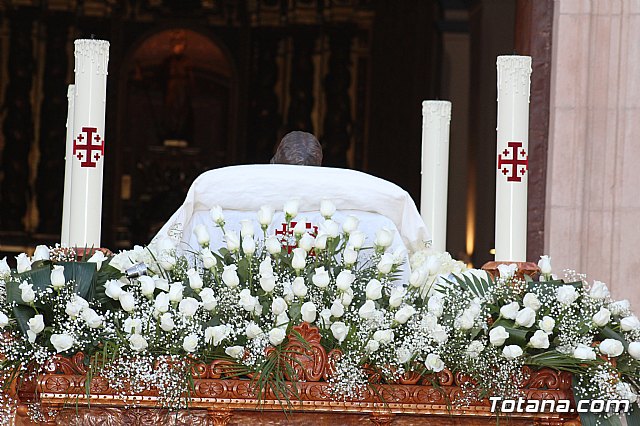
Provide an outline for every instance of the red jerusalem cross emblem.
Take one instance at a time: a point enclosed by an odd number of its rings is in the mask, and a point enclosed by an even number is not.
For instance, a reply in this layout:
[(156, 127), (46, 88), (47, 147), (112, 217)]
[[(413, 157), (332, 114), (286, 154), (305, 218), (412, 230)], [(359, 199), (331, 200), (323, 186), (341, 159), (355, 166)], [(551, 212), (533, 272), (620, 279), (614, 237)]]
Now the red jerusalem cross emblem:
[(73, 142), (73, 155), (77, 157), (81, 162), (81, 167), (96, 167), (97, 162), (104, 153), (104, 142), (97, 132), (97, 128), (93, 127), (82, 127), (82, 133), (79, 134)]
[[(498, 155), (498, 169), (507, 177), (507, 181), (512, 182), (521, 182), (521, 177), (525, 175), (528, 169), (528, 156), (526, 150), (522, 146), (522, 142), (508, 142), (508, 148)], [(511, 151), (511, 155), (509, 155), (509, 148)]]

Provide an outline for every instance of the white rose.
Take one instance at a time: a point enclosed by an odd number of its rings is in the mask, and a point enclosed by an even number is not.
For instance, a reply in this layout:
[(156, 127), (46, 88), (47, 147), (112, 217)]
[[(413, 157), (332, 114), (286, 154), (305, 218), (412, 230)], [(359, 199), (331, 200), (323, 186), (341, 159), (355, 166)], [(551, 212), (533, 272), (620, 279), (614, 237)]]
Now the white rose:
[(266, 248), (268, 252), (272, 255), (275, 255), (281, 253), (282, 247), (280, 241), (274, 236), (269, 236), (265, 241)]
[(169, 253), (165, 253), (160, 256), (159, 255), (158, 261), (162, 269), (169, 271), (173, 270), (177, 262), (177, 258)]
[(414, 269), (411, 273), (410, 277), (409, 278), (409, 286), (413, 288), (419, 288), (423, 285), (425, 284), (427, 277), (428, 279), (428, 274), (422, 269)]
[(505, 358), (510, 359), (514, 359), (520, 357), (523, 353), (523, 351), (521, 347), (517, 345), (508, 345), (503, 348), (503, 349), (502, 353)]
[(624, 346), (620, 341), (616, 339), (612, 339), (608, 338), (603, 340), (600, 344), (599, 349), (601, 353), (610, 357), (616, 357), (622, 354), (624, 350)]
[(289, 323), (290, 319), (286, 311), (284, 311), (276, 316), (276, 318), (274, 322), (274, 325), (279, 328), (281, 328), (286, 331), (287, 328)]
[(366, 235), (364, 232), (360, 231), (354, 231), (349, 235), (348, 244), (350, 245), (356, 250), (358, 250), (362, 248), (364, 244), (366, 239)]
[(154, 301), (154, 306), (155, 310), (161, 313), (167, 312), (169, 308), (170, 298), (169, 300), (169, 295), (168, 293), (160, 292), (156, 297)]
[(556, 291), (556, 295), (558, 302), (564, 305), (570, 305), (578, 298), (578, 294), (575, 288), (571, 285), (561, 285)]
[(197, 290), (201, 289), (203, 286), (203, 281), (198, 271), (193, 268), (189, 268), (191, 269), (187, 270), (187, 275), (189, 283), (190, 288)]
[(238, 233), (235, 231), (229, 230), (225, 232), (225, 240), (227, 247), (227, 249), (231, 252), (235, 252), (239, 250), (240, 246), (240, 239)]
[(551, 274), (552, 270), (550, 258), (548, 255), (543, 255), (539, 257), (541, 258), (538, 262), (538, 266), (540, 269), (541, 273), (546, 275)]
[(306, 296), (308, 291), (307, 287), (304, 282), (304, 278), (300, 277), (296, 277), (293, 282), (292, 285), (292, 290), (295, 296), (301, 298), (305, 297)]
[(415, 308), (412, 307), (414, 306), (409, 305), (405, 305), (397, 311), (395, 315), (395, 321), (401, 324), (405, 324), (415, 313)]
[(358, 252), (350, 245), (348, 245), (345, 249), (343, 253), (343, 261), (345, 265), (352, 265), (356, 263), (357, 261), (358, 256)]
[(133, 334), (128, 338), (131, 349), (137, 352), (139, 352), (147, 348), (148, 347), (148, 343), (144, 337), (139, 334)]
[(64, 352), (72, 348), (74, 344), (74, 338), (70, 335), (64, 333), (62, 334), (51, 334), (50, 341), (56, 350), (57, 353)]
[(385, 227), (384, 227), (376, 232), (376, 238), (374, 244), (378, 247), (382, 248), (386, 248), (390, 246), (393, 241), (394, 236), (394, 232)]
[(330, 310), (331, 316), (338, 318), (342, 317), (344, 315), (345, 311), (344, 305), (342, 303), (341, 299), (335, 299), (332, 304)]
[(385, 274), (385, 275), (389, 273), (394, 265), (394, 260), (393, 255), (389, 253), (384, 253), (381, 257), (377, 265), (377, 269), (381, 274)]
[(631, 315), (620, 320), (620, 326), (623, 331), (629, 331), (636, 330), (640, 328), (640, 321), (635, 315)]
[(304, 268), (306, 264), (306, 259), (307, 253), (304, 249), (300, 248), (296, 248), (291, 252), (293, 252), (293, 256), (291, 264), (294, 269), (296, 270), (300, 270)]
[(389, 298), (389, 306), (393, 308), (397, 308), (398, 307), (402, 304), (404, 297), (406, 294), (406, 289), (403, 287), (394, 287), (391, 291)]
[(602, 327), (606, 325), (610, 322), (611, 318), (611, 312), (607, 309), (603, 307), (601, 307), (599, 311), (595, 314), (593, 315), (592, 320), (593, 321), (595, 325)]
[(328, 271), (325, 270), (324, 266), (315, 269), (315, 273), (312, 277), (312, 281), (317, 287), (322, 288), (326, 288), (330, 282), (330, 277)]
[(274, 210), (271, 206), (267, 205), (262, 205), (257, 213), (258, 221), (263, 229), (265, 229), (271, 224), (274, 214)]
[(103, 320), (102, 316), (98, 315), (94, 309), (88, 308), (84, 308), (81, 314), (82, 319), (86, 322), (89, 327), (93, 329), (100, 327), (102, 324)]
[(203, 264), (203, 265), (206, 269), (210, 269), (216, 266), (217, 264), (217, 260), (216, 258), (208, 247), (203, 249), (200, 252), (202, 258)]
[(174, 329), (175, 325), (173, 318), (171, 314), (167, 312), (167, 313), (162, 314), (160, 317), (160, 327), (163, 331), (168, 332), (172, 331)]
[(104, 253), (100, 250), (96, 250), (92, 256), (86, 261), (88, 262), (97, 264), (96, 265), (96, 269), (98, 272), (101, 268), (102, 264), (107, 258)]
[(535, 323), (536, 315), (535, 311), (531, 308), (525, 307), (517, 313), (517, 315), (515, 319), (515, 323), (517, 326), (526, 327), (526, 328), (530, 327)]
[(215, 205), (209, 212), (210, 216), (214, 223), (215, 223), (219, 226), (223, 226), (224, 224), (224, 217), (222, 208), (218, 205)]
[(254, 234), (254, 225), (252, 221), (248, 219), (244, 219), (240, 221), (240, 227), (241, 225), (240, 234), (241, 238), (244, 239), (248, 237), (253, 238)]
[(508, 265), (504, 264), (498, 265), (499, 276), (502, 278), (509, 278), (514, 276), (518, 269), (517, 264), (512, 263)]
[(409, 361), (410, 361), (411, 358), (413, 354), (407, 348), (403, 347), (396, 349), (396, 356), (398, 363), (403, 364)]
[(43, 315), (39, 314), (28, 320), (27, 325), (29, 326), (29, 330), (36, 334), (38, 334), (44, 330), (45, 326), (43, 318)]
[(393, 330), (389, 329), (385, 329), (381, 330), (378, 330), (374, 332), (373, 339), (377, 341), (382, 345), (388, 344), (392, 342), (394, 339), (394, 334)]
[(332, 313), (330, 309), (326, 308), (319, 313), (321, 320), (321, 325), (325, 328), (329, 327), (332, 323), (331, 319)]
[(286, 334), (285, 330), (276, 327), (269, 331), (268, 335), (269, 341), (273, 346), (277, 346), (281, 344), (284, 340), (286, 336)]
[(154, 292), (155, 292), (156, 286), (155, 282), (153, 278), (149, 276), (144, 275), (137, 278), (137, 279), (140, 284), (141, 293), (145, 296), (153, 296)]
[(301, 313), (303, 321), (304, 321), (308, 323), (312, 323), (315, 321), (317, 314), (317, 309), (314, 303), (310, 302), (305, 302), (301, 307)]
[(51, 283), (53, 288), (57, 290), (65, 286), (66, 280), (64, 274), (64, 266), (58, 265), (54, 265), (52, 270), (50, 276)]
[(359, 223), (359, 219), (356, 216), (352, 215), (347, 216), (347, 217), (342, 225), (342, 229), (346, 234), (350, 234), (356, 231), (358, 227)]
[(427, 355), (427, 357), (425, 363), (426, 368), (431, 371), (438, 372), (442, 371), (445, 367), (444, 363), (438, 355), (431, 353)]
[(207, 327), (205, 330), (205, 342), (212, 344), (215, 346), (219, 346), (222, 341), (228, 337), (230, 333), (230, 328), (226, 325), (220, 325), (212, 327)]
[(475, 319), (469, 312), (465, 310), (462, 315), (457, 317), (454, 322), (454, 328), (461, 330), (467, 330), (471, 329), (474, 325)]
[(253, 339), (259, 336), (263, 335), (263, 330), (254, 322), (249, 322), (246, 327), (245, 333), (248, 339)]
[(239, 295), (239, 305), (248, 312), (254, 311), (256, 303), (256, 299), (252, 296), (249, 289), (243, 289)]
[(216, 308), (218, 302), (215, 296), (213, 289), (209, 288), (204, 288), (198, 295), (201, 299), (204, 310), (210, 311)]
[(299, 208), (299, 201), (295, 199), (294, 200), (290, 200), (285, 203), (283, 207), (283, 210), (287, 218), (291, 219), (297, 216)]
[(469, 345), (466, 350), (466, 355), (470, 357), (471, 358), (476, 358), (481, 354), (485, 347), (484, 346), (481, 341), (473, 340)]
[(614, 302), (609, 305), (609, 308), (613, 315), (617, 315), (626, 314), (630, 309), (630, 302), (626, 299)]
[(438, 318), (443, 314), (444, 306), (444, 297), (440, 293), (436, 293), (430, 297), (427, 304), (429, 312), (433, 313)]
[(327, 237), (335, 238), (339, 235), (340, 229), (339, 225), (335, 222), (332, 220), (325, 220), (320, 226), (321, 231), (322, 233), (327, 235)]
[(238, 286), (240, 281), (237, 272), (237, 266), (234, 264), (225, 266), (222, 275), (222, 279), (225, 284), (228, 288), (234, 288)]
[(321, 231), (319, 231), (314, 240), (314, 246), (316, 250), (325, 250), (326, 248), (327, 240), (328, 236), (325, 232)]
[(279, 297), (276, 297), (272, 302), (271, 307), (272, 313), (277, 316), (281, 314), (287, 310), (288, 306), (286, 302), (283, 298)]
[(242, 346), (233, 346), (225, 349), (225, 353), (231, 357), (237, 359), (241, 359), (244, 354), (246, 349)]
[(490, 330), (489, 334), (489, 338), (490, 342), (493, 346), (502, 346), (509, 337), (509, 334), (503, 326), (498, 326)]
[(609, 297), (610, 293), (608, 288), (606, 284), (600, 281), (594, 281), (589, 292), (589, 296), (594, 299), (599, 300), (603, 300), (608, 297)]
[(523, 305), (536, 311), (541, 307), (541, 303), (537, 297), (534, 293), (526, 293), (523, 299)]
[(638, 400), (638, 395), (634, 392), (629, 384), (621, 381), (616, 384), (616, 393), (619, 395), (620, 399), (627, 400), (632, 404)]
[(304, 217), (302, 219), (296, 222), (294, 227), (293, 228), (293, 232), (296, 237), (301, 237), (302, 235), (306, 233), (307, 227), (307, 219), (308, 218)]
[(191, 297), (187, 297), (180, 301), (178, 309), (180, 313), (187, 317), (193, 317), (199, 308), (200, 304), (197, 300)]
[(105, 294), (109, 297), (115, 300), (118, 300), (123, 291), (122, 288), (122, 283), (116, 280), (108, 280), (105, 284)]
[(520, 309), (519, 303), (515, 301), (501, 307), (500, 309), (500, 313), (504, 318), (509, 319), (515, 320), (516, 317)]
[(4, 258), (0, 260), (0, 277), (8, 276), (10, 274), (11, 270), (11, 269), (8, 264), (5, 256)]
[(259, 275), (263, 277), (272, 276), (274, 272), (270, 257), (267, 257), (259, 263)]
[(367, 300), (359, 309), (358, 313), (361, 318), (366, 319), (371, 319), (375, 316), (376, 310), (374, 302), (371, 300)]
[(345, 306), (349, 306), (352, 302), (354, 297), (354, 293), (352, 288), (350, 287), (345, 291), (341, 293), (340, 297), (341, 303)]
[(275, 287), (276, 283), (276, 281), (275, 277), (271, 276), (266, 276), (268, 277), (262, 277), (259, 279), (260, 287), (267, 293), (269, 293), (273, 291)]
[(195, 226), (193, 231), (199, 244), (202, 246), (204, 246), (208, 245), (210, 241), (210, 237), (208, 232), (206, 226), (202, 224), (199, 224)]
[(334, 322), (331, 326), (330, 328), (333, 336), (339, 343), (343, 342), (347, 336), (349, 331), (349, 327), (343, 322)]
[(65, 308), (65, 312), (71, 317), (75, 318), (75, 317), (79, 316), (82, 310), (89, 307), (89, 305), (87, 301), (81, 297), (77, 295), (73, 295), (71, 299), (67, 303)]
[(380, 281), (376, 279), (371, 279), (367, 284), (365, 291), (366, 293), (366, 298), (370, 300), (377, 300), (382, 298), (382, 285)]
[(140, 334), (142, 330), (142, 320), (139, 318), (130, 318), (130, 317), (125, 320), (122, 329), (128, 334)]
[(320, 212), (322, 216), (326, 219), (328, 219), (332, 217), (336, 210), (336, 206), (335, 205), (331, 200), (324, 198), (321, 200), (320, 207)]
[(39, 261), (48, 260), (50, 259), (49, 254), (49, 248), (45, 245), (37, 245), (34, 252), (32, 262)]
[(184, 286), (179, 282), (175, 282), (170, 284), (169, 295), (169, 300), (174, 303), (178, 303), (183, 298), (183, 294)]
[(195, 352), (199, 343), (198, 337), (197, 334), (193, 333), (184, 337), (183, 341), (182, 346), (185, 351), (190, 353)]
[(592, 348), (583, 344), (579, 344), (574, 350), (573, 355), (573, 357), (577, 359), (588, 360), (595, 360), (596, 358), (596, 354)]
[(380, 343), (378, 341), (374, 340), (369, 340), (366, 345), (365, 347), (365, 351), (368, 353), (372, 353), (377, 351), (380, 347)]
[(136, 301), (132, 293), (128, 292), (123, 292), (120, 296), (119, 300), (123, 310), (127, 312), (131, 312), (135, 309), (136, 303)]
[(298, 243), (298, 246), (307, 252), (309, 252), (313, 249), (315, 241), (314, 237), (308, 233), (305, 233), (300, 239)]
[(536, 330), (536, 331), (529, 341), (529, 346), (540, 349), (548, 349), (550, 344), (549, 340), (548, 333), (542, 330)]
[(17, 272), (20, 273), (30, 270), (31, 270), (31, 261), (28, 256), (24, 253), (20, 253), (16, 258), (17, 262)]
[(163, 291), (168, 292), (169, 290), (169, 284), (167, 279), (156, 276), (157, 277), (153, 277), (155, 285), (156, 288)]
[(436, 342), (441, 344), (446, 342), (447, 341), (449, 337), (445, 329), (442, 325), (438, 324), (436, 324), (431, 331), (431, 335), (432, 337)]
[(242, 249), (245, 254), (251, 256), (255, 253), (256, 248), (256, 244), (254, 238), (253, 240), (253, 237), (246, 236), (248, 237), (243, 237), (242, 242)]
[(30, 303), (34, 302), (36, 296), (31, 284), (29, 283), (25, 280), (19, 286), (20, 291), (21, 289), (21, 299), (26, 303)]
[(628, 346), (628, 352), (630, 356), (637, 360), (640, 359), (640, 342), (630, 342)]
[(355, 280), (355, 275), (349, 270), (342, 270), (336, 278), (336, 285), (338, 289), (342, 291), (346, 291), (351, 285)]
[(2, 312), (0, 312), (0, 329), (2, 329), (8, 325), (9, 323), (9, 319), (7, 315)]
[(552, 333), (555, 326), (555, 321), (552, 317), (548, 316), (543, 316), (543, 317), (538, 323), (538, 327), (542, 330), (548, 333)]

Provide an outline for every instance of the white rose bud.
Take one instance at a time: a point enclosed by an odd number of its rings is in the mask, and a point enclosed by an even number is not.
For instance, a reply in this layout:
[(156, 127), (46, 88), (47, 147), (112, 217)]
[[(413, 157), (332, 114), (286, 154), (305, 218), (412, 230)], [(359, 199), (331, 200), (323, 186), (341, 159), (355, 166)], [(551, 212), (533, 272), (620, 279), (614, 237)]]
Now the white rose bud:
[(274, 236), (269, 236), (265, 241), (266, 248), (269, 253), (269, 254), (274, 255), (281, 253), (282, 247), (280, 241)]
[(274, 272), (270, 257), (266, 258), (260, 262), (259, 267), (259, 275), (263, 277), (272, 276)]
[(347, 217), (342, 225), (342, 229), (346, 234), (350, 234), (356, 231), (358, 227), (359, 223), (359, 219), (356, 216), (352, 215), (347, 216)]
[(0, 260), (0, 277), (8, 276), (10, 274), (11, 270), (8, 264), (5, 256), (4, 258)]
[(168, 332), (172, 331), (174, 329), (175, 325), (171, 314), (167, 312), (167, 313), (162, 314), (160, 317), (160, 327), (163, 331)]
[(322, 288), (326, 288), (330, 282), (330, 277), (328, 271), (325, 270), (324, 266), (316, 268), (313, 276), (312, 277), (312, 281), (317, 287)]
[(315, 240), (313, 236), (308, 233), (305, 233), (302, 237), (298, 243), (299, 247), (303, 249), (307, 252), (309, 252), (313, 249)]
[(275, 322), (275, 326), (282, 329), (286, 331), (288, 324), (290, 320), (286, 311), (283, 312), (276, 316)]
[(167, 279), (156, 276), (155, 278), (154, 276), (154, 281), (156, 289), (157, 289), (167, 292), (169, 291), (169, 284)]
[(529, 346), (539, 349), (548, 349), (550, 344), (549, 340), (548, 333), (542, 330), (536, 330), (536, 331), (529, 341)]
[(262, 228), (265, 229), (270, 225), (273, 219), (274, 214), (274, 210), (271, 206), (265, 205), (261, 206), (257, 214), (258, 220)]
[(622, 354), (624, 350), (624, 346), (620, 341), (616, 339), (612, 339), (608, 338), (603, 340), (600, 344), (599, 349), (601, 353), (610, 357), (616, 357)]
[(505, 318), (514, 320), (516, 317), (520, 309), (519, 303), (515, 301), (501, 307), (500, 310), (500, 314)]
[(360, 231), (354, 231), (349, 235), (348, 244), (350, 245), (356, 250), (358, 250), (362, 248), (364, 244), (366, 239), (366, 235), (364, 232)]
[(327, 242), (328, 234), (322, 231), (319, 231), (314, 240), (314, 246), (316, 250), (325, 250)]
[(58, 265), (54, 265), (52, 270), (50, 276), (51, 283), (53, 288), (57, 290), (61, 289), (65, 285), (66, 281), (64, 274), (64, 266)]
[(532, 309), (536, 311), (541, 307), (541, 303), (537, 297), (534, 293), (526, 293), (523, 299), (523, 302), (524, 306)]
[(556, 291), (556, 295), (558, 302), (564, 305), (569, 305), (573, 303), (579, 296), (575, 288), (571, 285), (561, 285)]
[(461, 330), (468, 330), (472, 328), (475, 322), (475, 318), (471, 314), (469, 311), (465, 310), (462, 315), (456, 318), (454, 322), (454, 328)]
[(138, 276), (138, 281), (140, 284), (141, 293), (145, 296), (153, 296), (154, 292), (155, 292), (156, 286), (155, 282), (153, 278), (149, 276), (144, 275), (139, 277)]
[(390, 273), (391, 270), (394, 265), (394, 260), (393, 255), (389, 253), (386, 253), (382, 255), (380, 260), (377, 265), (377, 270), (382, 274), (386, 274)]
[(45, 245), (38, 245), (35, 249), (33, 256), (33, 262), (38, 261), (50, 260), (50, 252), (49, 248)]
[(190, 288), (195, 289), (193, 290), (198, 290), (202, 289), (203, 285), (203, 281), (198, 271), (193, 268), (190, 268), (187, 272), (186, 271), (188, 279)]
[(378, 330), (374, 332), (373, 338), (381, 344), (383, 345), (391, 343), (394, 339), (394, 334), (393, 330), (389, 329), (384, 329), (382, 330)]
[(506, 265), (504, 264), (498, 265), (499, 276), (503, 278), (508, 278), (512, 277), (516, 274), (517, 270), (517, 265), (512, 263), (513, 264)]
[(593, 321), (595, 325), (602, 327), (606, 325), (610, 322), (611, 318), (611, 312), (607, 309), (603, 307), (601, 307), (599, 311), (595, 314), (593, 315), (592, 320)]
[(72, 336), (62, 333), (64, 334), (52, 334), (50, 338), (50, 342), (54, 347), (57, 353), (64, 352), (72, 348), (74, 344), (74, 339)]
[(188, 297), (181, 300), (179, 304), (178, 310), (186, 317), (193, 317), (199, 308), (200, 304), (197, 300), (191, 297)]
[(128, 338), (131, 349), (137, 352), (138, 352), (142, 351), (148, 347), (148, 343), (144, 337), (139, 334), (133, 334)]
[(287, 218), (291, 219), (297, 216), (299, 207), (299, 201), (294, 199), (295, 200), (290, 200), (285, 203), (283, 209), (284, 212)]
[(128, 292), (123, 292), (120, 297), (119, 300), (123, 310), (127, 312), (131, 312), (135, 309), (136, 303), (135, 299), (132, 293)]
[(422, 287), (425, 283), (428, 276), (423, 269), (414, 269), (411, 273), (410, 277), (409, 278), (409, 286), (413, 288), (418, 288)]
[(339, 343), (343, 342), (347, 336), (349, 331), (349, 327), (343, 322), (334, 322), (331, 326), (330, 328), (333, 336)]
[(244, 219), (240, 221), (241, 230), (240, 231), (240, 235), (243, 239), (247, 237), (249, 237), (253, 238), (254, 234), (254, 226), (252, 221), (248, 219)]
[(405, 305), (397, 311), (395, 315), (395, 321), (401, 324), (405, 324), (415, 313), (415, 308), (412, 307), (414, 306), (409, 305)]
[(380, 347), (380, 343), (378, 341), (374, 340), (369, 340), (366, 345), (365, 347), (365, 351), (368, 353), (372, 353), (377, 351)]
[(521, 347), (517, 345), (509, 345), (504, 347), (502, 353), (505, 358), (510, 359), (514, 359), (520, 357), (523, 353), (523, 351)]
[(439, 372), (443, 370), (445, 367), (444, 363), (440, 358), (438, 355), (431, 353), (429, 354), (428, 354), (425, 362), (425, 366), (430, 370), (435, 372)]
[(254, 311), (255, 306), (256, 302), (254, 297), (251, 294), (249, 289), (244, 289), (240, 292), (239, 297), (239, 305), (248, 312), (250, 312)]
[(254, 239), (251, 237), (247, 236), (242, 239), (242, 249), (245, 254), (251, 256), (255, 253), (256, 248), (256, 244)]
[(375, 245), (383, 249), (388, 247), (392, 244), (394, 236), (394, 232), (383, 226), (383, 228), (377, 231), (376, 234)]
[(214, 223), (215, 223), (219, 226), (223, 226), (224, 224), (224, 217), (222, 208), (218, 205), (215, 205), (210, 211), (210, 216)]
[(375, 316), (376, 310), (374, 302), (371, 300), (367, 300), (359, 309), (358, 313), (361, 318), (366, 319), (371, 319)]
[(177, 303), (181, 301), (183, 297), (183, 293), (184, 287), (181, 282), (175, 282), (170, 284), (169, 294), (169, 298), (170, 302)]
[(330, 310), (331, 316), (336, 317), (334, 318), (339, 318), (343, 316), (345, 312), (345, 308), (340, 299), (335, 299), (332, 304)]
[(295, 236), (299, 237), (306, 233), (307, 227), (306, 228), (307, 223), (307, 219), (305, 218), (300, 219), (302, 220), (297, 221), (293, 229), (293, 232)]
[(24, 253), (20, 253), (16, 258), (17, 262), (17, 271), (18, 273), (22, 273), (26, 271), (31, 270), (31, 261), (28, 256)]
[(242, 346), (233, 346), (225, 349), (225, 353), (231, 357), (237, 359), (238, 359), (242, 358), (245, 352), (245, 348)]
[(280, 328), (273, 328), (273, 329), (269, 331), (268, 335), (269, 341), (273, 346), (277, 346), (281, 344), (284, 340), (286, 336), (286, 331)]
[(101, 268), (102, 264), (107, 258), (103, 252), (99, 250), (98, 250), (94, 252), (94, 254), (86, 261), (88, 262), (97, 264), (96, 265), (96, 269), (98, 272)]
[(105, 284), (105, 294), (112, 299), (117, 300), (118, 300), (123, 291), (122, 288), (122, 283), (116, 280), (108, 280)]
[(355, 280), (355, 275), (349, 270), (342, 270), (336, 278), (336, 285), (338, 289), (342, 291), (346, 291), (351, 285)]
[(210, 237), (208, 232), (206, 226), (202, 224), (199, 224), (194, 227), (194, 233), (198, 242), (201, 246), (205, 246), (209, 244), (210, 240)]
[(239, 250), (240, 246), (240, 241), (238, 233), (234, 231), (230, 230), (225, 233), (225, 239), (227, 247), (227, 249), (231, 252), (235, 252)]
[(517, 315), (515, 319), (515, 323), (517, 326), (526, 327), (526, 328), (530, 327), (535, 323), (536, 315), (535, 311), (531, 308), (525, 307), (517, 313)]
[(489, 335), (490, 343), (494, 346), (502, 346), (509, 337), (509, 334), (503, 326), (498, 326), (490, 330)]
[(203, 248), (200, 253), (202, 258), (203, 264), (203, 265), (206, 269), (210, 269), (216, 266), (217, 264), (217, 260), (209, 248)]
[(155, 310), (161, 313), (167, 312), (169, 308), (169, 303), (170, 301), (168, 293), (161, 292), (161, 293), (157, 295), (154, 301), (154, 306)]
[(548, 316), (544, 316), (538, 323), (538, 327), (542, 330), (548, 333), (552, 333), (555, 326), (555, 321), (552, 317)]
[(45, 326), (43, 318), (43, 315), (39, 314), (28, 320), (27, 325), (29, 326), (29, 330), (36, 334), (40, 333), (44, 330)]
[(65, 308), (65, 312), (71, 317), (75, 318), (75, 317), (79, 316), (82, 310), (89, 307), (89, 305), (87, 301), (78, 295), (74, 294), (71, 299), (67, 303)]
[(262, 329), (254, 322), (249, 322), (246, 328), (245, 333), (248, 339), (253, 339), (264, 334)]
[(0, 312), (0, 329), (2, 329), (8, 325), (9, 323), (9, 319), (6, 314), (5, 314), (2, 312)]
[(322, 233), (327, 234), (328, 237), (335, 238), (339, 235), (340, 231), (340, 227), (335, 221), (328, 219), (330, 220), (325, 220), (320, 226)]
[(199, 343), (197, 334), (193, 333), (188, 335), (183, 339), (183, 343), (182, 346), (185, 351), (191, 353), (195, 352)]
[(589, 292), (589, 296), (594, 299), (599, 300), (603, 300), (608, 297), (609, 297), (610, 293), (608, 288), (606, 284), (600, 281), (594, 281)]
[(234, 264), (225, 266), (222, 275), (222, 279), (225, 284), (228, 288), (234, 288), (238, 286), (240, 281), (237, 272), (237, 266)]
[(261, 277), (259, 280), (260, 283), (260, 287), (267, 293), (269, 293), (273, 291), (275, 287), (276, 283), (276, 281), (275, 277), (271, 276), (266, 276), (268, 277)]
[(204, 288), (198, 295), (201, 299), (204, 310), (210, 311), (216, 308), (218, 302), (215, 296), (213, 289), (209, 288)]
[(588, 360), (595, 360), (596, 358), (596, 354), (592, 348), (583, 344), (578, 344), (578, 346), (574, 349), (573, 356), (573, 357), (577, 359)]
[(611, 311), (613, 315), (619, 315), (626, 314), (630, 309), (630, 302), (626, 299), (618, 301), (611, 303), (610, 302), (609, 308)]
[(481, 341), (473, 340), (469, 345), (466, 350), (466, 355), (470, 357), (475, 359), (476, 358), (480, 355), (485, 348)]
[(326, 308), (320, 312), (321, 324), (324, 328), (325, 328), (329, 327), (332, 323), (331, 319), (332, 313), (330, 309)]
[(301, 298), (305, 297), (306, 296), (308, 291), (307, 287), (304, 282), (304, 278), (300, 277), (296, 277), (298, 278), (295, 278), (292, 284), (292, 290), (295, 296)]
[(205, 332), (204, 339), (205, 337), (205, 342), (209, 344), (213, 344), (213, 346), (219, 346), (221, 342), (229, 336), (230, 332), (229, 328), (225, 325), (220, 325), (212, 327), (206, 327)]
[(36, 296), (31, 284), (29, 283), (25, 280), (19, 286), (20, 291), (21, 289), (21, 299), (26, 303), (30, 303), (34, 302)]
[(640, 328), (640, 322), (636, 316), (632, 315), (621, 319), (620, 322), (621, 329), (624, 331), (629, 331), (636, 330)]
[(314, 303), (310, 302), (305, 302), (301, 307), (301, 313), (303, 321), (304, 321), (308, 323), (312, 323), (315, 321), (317, 314), (317, 309)]
[(320, 212), (322, 216), (326, 219), (330, 219), (336, 211), (336, 207), (332, 201), (328, 199), (325, 198), (321, 200), (320, 207)]
[(640, 342), (631, 342), (628, 347), (628, 351), (630, 355), (630, 356), (637, 360), (640, 359)]
[(389, 306), (393, 308), (397, 308), (398, 307), (402, 304), (404, 297), (406, 294), (406, 289), (402, 287), (394, 287), (391, 291), (389, 298)]
[(546, 275), (551, 274), (552, 270), (550, 258), (548, 255), (543, 255), (539, 257), (541, 258), (538, 262), (538, 266), (540, 269), (541, 273)]
[(283, 298), (279, 297), (277, 297), (273, 299), (271, 307), (272, 313), (277, 316), (281, 314), (287, 310), (288, 306), (286, 302)]
[(444, 306), (444, 297), (440, 293), (436, 293), (430, 297), (427, 304), (428, 311), (434, 315), (439, 318), (443, 314)]
[(292, 267), (296, 270), (303, 270), (306, 264), (306, 258), (307, 254), (305, 250), (301, 248), (297, 248), (293, 249)]
[(89, 327), (93, 329), (98, 328), (102, 325), (103, 318), (96, 313), (96, 311), (90, 308), (85, 308), (81, 314), (82, 319), (86, 322)]
[(370, 300), (377, 300), (382, 298), (382, 285), (380, 281), (376, 279), (371, 279), (367, 284), (365, 291), (366, 293), (366, 298)]
[(141, 332), (142, 328), (142, 320), (139, 318), (127, 318), (124, 323), (122, 329), (128, 334), (138, 334)]

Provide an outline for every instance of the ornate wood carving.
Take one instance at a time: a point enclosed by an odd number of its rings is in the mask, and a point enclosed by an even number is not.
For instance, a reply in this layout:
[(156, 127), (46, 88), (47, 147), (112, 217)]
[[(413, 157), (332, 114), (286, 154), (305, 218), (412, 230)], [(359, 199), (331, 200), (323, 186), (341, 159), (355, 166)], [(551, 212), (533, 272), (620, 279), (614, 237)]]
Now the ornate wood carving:
[(315, 44), (315, 37), (310, 34), (298, 34), (294, 36), (293, 57), (291, 67), (291, 78), (289, 90), (290, 98), (290, 102), (287, 117), (287, 127), (289, 131), (298, 130), (307, 131), (314, 134), (314, 130), (311, 118), (311, 113), (314, 105), (313, 90), (314, 67), (313, 60), (313, 56)]

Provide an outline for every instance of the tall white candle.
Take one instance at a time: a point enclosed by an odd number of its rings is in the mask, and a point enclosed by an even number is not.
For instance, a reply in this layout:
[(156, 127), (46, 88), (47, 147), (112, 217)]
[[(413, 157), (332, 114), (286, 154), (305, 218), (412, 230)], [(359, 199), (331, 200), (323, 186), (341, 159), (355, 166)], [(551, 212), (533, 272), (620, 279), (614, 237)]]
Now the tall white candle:
[(528, 146), (530, 85), (531, 67), (531, 56), (499, 56), (497, 60), (497, 90), (498, 94), (497, 119), (497, 160), (496, 183), (495, 261), (526, 262), (527, 229)]
[(70, 217), (71, 203), (71, 181), (73, 148), (74, 130), (73, 125), (74, 111), (75, 89), (75, 85), (68, 85), (68, 111), (66, 127), (65, 163), (64, 191), (63, 200), (62, 226), (61, 233), (61, 244), (64, 248), (69, 246)]
[(109, 42), (102, 40), (75, 40), (75, 94), (73, 127), (72, 166), (71, 181), (69, 246), (83, 248), (100, 247), (102, 200), (103, 170), (105, 147), (104, 133), (106, 98), (106, 84), (109, 53)]
[(451, 117), (451, 101), (423, 101), (422, 106), (423, 121), (422, 136), (422, 154), (421, 215), (432, 235), (432, 247), (438, 251), (446, 251), (447, 200), (448, 178), (449, 146), (450, 123)]

